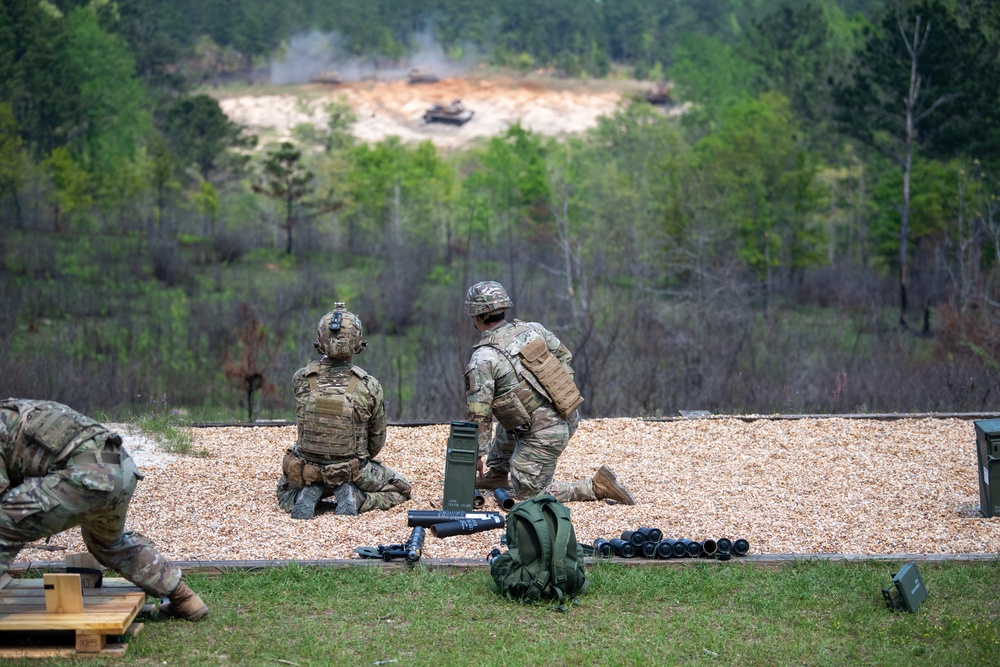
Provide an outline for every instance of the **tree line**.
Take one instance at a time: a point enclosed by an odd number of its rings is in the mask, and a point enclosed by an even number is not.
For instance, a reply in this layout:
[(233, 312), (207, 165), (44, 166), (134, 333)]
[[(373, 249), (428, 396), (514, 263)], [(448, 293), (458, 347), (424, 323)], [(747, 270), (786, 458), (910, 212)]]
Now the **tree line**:
[[(543, 321), (572, 348), (588, 416), (672, 414), (683, 408), (736, 412), (989, 409), (998, 382), (997, 287), (1000, 222), (997, 218), (999, 9), (977, 0), (874, 3), (790, 2), (772, 10), (761, 3), (542, 3), (503, 2), (490, 9), (440, 2), (339, 4), (328, 2), (261, 3), (45, 2), (10, 0), (0, 13), (0, 375), (6, 394), (45, 397), (108, 411), (197, 407), (224, 413), (289, 416), (291, 374), (308, 359), (317, 320), (338, 300), (363, 317), (371, 347), (358, 361), (384, 382), (392, 419), (448, 419), (462, 416), (461, 374), (476, 335), (461, 309), (464, 289), (480, 278), (500, 279), (514, 297), (516, 317)], [(489, 44), (494, 61), (554, 63), (567, 75), (627, 68), (642, 76), (669, 77), (687, 111), (675, 119), (637, 98), (582, 135), (556, 142), (517, 126), (469, 150), (444, 155), (430, 144), (359, 143), (351, 136), (352, 110), (342, 103), (330, 104), (328, 128), (299, 127), (294, 142), (262, 146), (227, 119), (212, 96), (191, 87), (206, 75), (206, 38), (245, 68), (303, 26), (340, 31), (357, 56), (396, 58), (430, 25), (444, 45)]]

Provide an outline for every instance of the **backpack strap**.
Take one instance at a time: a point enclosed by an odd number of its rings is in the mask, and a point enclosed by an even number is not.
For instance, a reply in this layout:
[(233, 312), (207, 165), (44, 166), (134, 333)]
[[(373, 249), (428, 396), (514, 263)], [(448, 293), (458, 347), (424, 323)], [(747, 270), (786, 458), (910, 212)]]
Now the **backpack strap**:
[[(541, 551), (539, 555), (539, 561), (543, 564), (551, 564), (552, 558), (552, 544), (549, 531), (548, 523), (544, 517), (544, 510), (538, 513), (524, 512), (517, 512), (518, 519), (528, 522), (536, 533)], [(538, 572), (528, 591), (534, 591), (533, 595), (525, 595), (530, 599), (540, 597), (550, 585), (552, 573), (550, 567)], [(540, 500), (537, 495), (533, 500)], [(508, 518), (508, 526), (512, 522)], [(519, 560), (519, 555), (514, 557)], [(509, 550), (513, 551), (517, 548)]]
[(552, 566), (552, 585), (558, 596), (559, 602), (563, 603), (565, 597), (564, 590), (567, 578), (566, 567), (566, 557), (570, 544), (570, 533), (571, 523), (568, 517), (563, 513), (557, 512), (554, 503), (556, 502), (553, 496), (550, 501), (547, 500), (544, 511), (549, 513), (552, 517), (556, 526), (556, 534), (553, 543), (551, 560)]

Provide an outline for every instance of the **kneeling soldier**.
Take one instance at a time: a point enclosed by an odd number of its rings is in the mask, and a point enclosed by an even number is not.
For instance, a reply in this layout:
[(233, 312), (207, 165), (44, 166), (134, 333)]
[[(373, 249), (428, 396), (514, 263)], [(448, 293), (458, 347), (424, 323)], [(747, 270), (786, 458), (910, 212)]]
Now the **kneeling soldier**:
[(297, 444), (286, 452), (277, 491), (279, 505), (295, 519), (311, 519), (321, 498), (333, 496), (336, 501), (335, 515), (354, 515), (376, 509), (388, 509), (410, 499), (411, 488), (406, 479), (374, 459), (384, 447), (386, 436), (386, 411), (382, 388), (376, 378), (351, 363), (352, 358), (366, 347), (360, 318), (346, 310), (343, 303), (337, 303), (334, 311), (325, 315), (319, 322), (315, 347), (324, 356), (297, 371), (293, 379), (293, 388), (297, 404)]
[(78, 526), (86, 546), (101, 564), (116, 571), (150, 595), (169, 598), (160, 607), (161, 612), (194, 622), (210, 612), (199, 596), (181, 581), (181, 571), (156, 550), (150, 541), (138, 533), (124, 530), (127, 511), (138, 481), (143, 479), (117, 433), (64, 405), (54, 402), (11, 398), (0, 402), (0, 575), (6, 573), (14, 559), (26, 543)]

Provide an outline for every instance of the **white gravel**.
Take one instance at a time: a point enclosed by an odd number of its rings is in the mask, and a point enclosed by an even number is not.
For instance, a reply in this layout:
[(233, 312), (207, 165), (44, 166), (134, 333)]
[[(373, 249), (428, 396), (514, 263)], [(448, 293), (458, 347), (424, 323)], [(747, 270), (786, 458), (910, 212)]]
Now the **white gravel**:
[[(749, 539), (752, 553), (834, 553), (862, 555), (985, 553), (1000, 552), (1000, 519), (980, 516), (974, 423), (958, 419), (853, 420), (840, 418), (745, 421), (733, 418), (654, 422), (631, 419), (585, 419), (560, 461), (557, 476), (562, 479), (590, 477), (602, 462), (611, 465), (639, 502), (634, 508), (603, 503), (569, 503), (579, 541), (587, 542), (645, 525), (660, 527), (665, 537)], [(295, 440), (295, 427), (192, 428), (193, 451), (204, 450), (208, 456), (176, 456), (160, 452), (154, 442), (125, 432), (127, 445), (145, 474), (131, 506), (128, 526), (149, 536), (170, 559), (187, 560), (325, 559), (354, 557), (353, 548), (406, 540), (406, 510), (440, 506), (448, 425), (389, 428), (383, 461), (414, 483), (413, 500), (392, 510), (347, 518), (324, 512), (311, 521), (295, 521), (277, 507), (274, 491), (283, 453)], [(450, 557), (483, 558), (498, 543), (502, 530), (444, 539), (426, 537), (425, 558)], [(50, 543), (68, 551), (23, 550), (17, 560), (62, 560), (66, 553), (84, 550), (78, 528), (53, 537)], [(485, 509), (497, 509), (490, 498)]]

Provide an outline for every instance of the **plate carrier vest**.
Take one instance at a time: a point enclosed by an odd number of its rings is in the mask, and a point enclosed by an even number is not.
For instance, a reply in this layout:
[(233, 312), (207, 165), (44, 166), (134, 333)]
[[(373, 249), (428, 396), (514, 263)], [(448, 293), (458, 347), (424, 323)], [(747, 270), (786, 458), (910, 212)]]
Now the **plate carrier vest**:
[(121, 438), (98, 422), (59, 403), (48, 401), (26, 400), (0, 401), (0, 408), (18, 412), (17, 424), (9, 436), (10, 445), (6, 455), (8, 468), (21, 471), (24, 476), (45, 476), (50, 468), (68, 458), (84, 442), (94, 439), (99, 449), (108, 439), (121, 444)]
[(563, 418), (568, 418), (584, 401), (566, 367), (549, 351), (541, 334), (530, 326), (516, 319), (506, 333), (494, 333), (478, 342), (473, 347), (490, 346), (500, 351), (512, 365), (519, 381), (515, 387), (506, 393), (494, 396), (492, 405), (493, 413), (502, 427), (510, 431), (531, 421), (531, 412), (550, 401)]
[(323, 462), (348, 458), (367, 458), (367, 424), (356, 423), (354, 416), (353, 398), (358, 384), (368, 374), (358, 366), (324, 369), (318, 360), (307, 364), (305, 375), (309, 380), (310, 391), (306, 404), (300, 434), (299, 449), (307, 459)]

